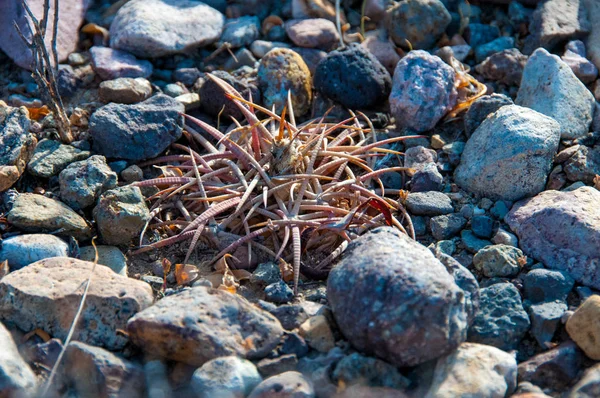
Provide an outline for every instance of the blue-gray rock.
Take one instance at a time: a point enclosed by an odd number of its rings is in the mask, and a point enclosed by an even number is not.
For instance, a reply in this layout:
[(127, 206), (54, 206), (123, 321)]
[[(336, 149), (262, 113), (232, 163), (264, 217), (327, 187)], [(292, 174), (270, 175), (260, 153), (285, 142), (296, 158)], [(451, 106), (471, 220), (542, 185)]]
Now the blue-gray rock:
[(479, 73), (486, 79), (510, 86), (516, 86), (520, 84), (525, 66), (529, 57), (523, 55), (516, 47), (511, 49), (503, 50), (492, 55), (487, 58), (481, 63), (474, 68)]
[(101, 101), (105, 103), (114, 102), (128, 104), (138, 103), (147, 99), (152, 95), (152, 87), (149, 81), (144, 78), (119, 78), (117, 79), (104, 81), (100, 84), (98, 93)]
[(450, 256), (439, 251), (434, 253), (436, 257), (446, 268), (447, 272), (451, 274), (454, 279), (456, 284), (462, 289), (465, 294), (465, 299), (468, 325), (471, 324), (479, 308), (479, 303), (480, 287), (475, 277), (470, 270), (460, 264), (457, 260)]
[(134, 239), (138, 239), (143, 227), (150, 217), (150, 213), (139, 188), (132, 186), (124, 186), (104, 192), (100, 197), (97, 205), (93, 211), (93, 216), (96, 221), (99, 232), (104, 242), (109, 245), (127, 245)]
[[(200, 87), (198, 93), (200, 97), (202, 105), (202, 110), (213, 116), (218, 116), (222, 110), (221, 117), (227, 118), (221, 120), (228, 120), (231, 116), (239, 120), (243, 119), (243, 115), (237, 106), (231, 100), (227, 99), (222, 88), (210, 79), (206, 78)], [(251, 96), (253, 101), (260, 103), (261, 99), (260, 92), (255, 84), (238, 79), (225, 71), (214, 71), (212, 74), (228, 83), (238, 91), (244, 99), (249, 100)]]
[(186, 89), (180, 85), (175, 83), (171, 83), (166, 85), (163, 89), (163, 93), (173, 98), (177, 97), (186, 93)]
[(392, 83), (390, 75), (383, 65), (368, 51), (358, 44), (351, 44), (346, 47), (330, 52), (325, 59), (318, 64), (313, 81), (314, 87), (326, 96), (343, 105), (352, 109), (372, 107), (384, 101), (390, 93)]
[(95, 260), (96, 250), (98, 255), (98, 264), (104, 265), (108, 267), (118, 274), (123, 276), (127, 276), (127, 259), (120, 249), (114, 246), (97, 245), (96, 247), (90, 246), (80, 247), (79, 259), (92, 262)]
[(550, 389), (556, 391), (564, 391), (577, 377), (582, 367), (584, 359), (584, 355), (573, 341), (566, 341), (557, 347), (539, 354), (519, 364), (518, 369), (518, 378), (519, 382), (529, 382), (544, 389)]
[(129, 78), (149, 78), (152, 74), (153, 70), (153, 66), (149, 61), (143, 60), (139, 60), (133, 55), (127, 52), (105, 47), (94, 46), (90, 49), (90, 53), (93, 67), (97, 74), (104, 80), (109, 80), (128, 77)]
[(69, 257), (69, 245), (59, 238), (53, 235), (45, 234), (25, 234), (7, 238), (0, 241), (0, 262), (7, 261), (11, 271), (17, 270), (42, 259), (54, 257)]
[(191, 381), (191, 385), (197, 397), (202, 398), (222, 397), (223, 398), (244, 398), (263, 380), (255, 365), (250, 361), (233, 356), (227, 356), (210, 360), (204, 364), (194, 372)]
[(589, 84), (596, 80), (598, 73), (597, 67), (590, 61), (586, 57), (586, 51), (584, 43), (579, 40), (575, 40), (568, 43), (565, 51), (561, 58), (571, 69), (576, 76), (585, 84)]
[(298, 333), (294, 332), (286, 332), (282, 338), (282, 340), (277, 350), (279, 354), (284, 355), (293, 354), (297, 357), (300, 358), (304, 356), (309, 352), (309, 348), (306, 342)]
[(567, 178), (571, 181), (581, 181), (588, 184), (593, 184), (597, 174), (600, 174), (600, 146), (589, 147), (584, 145), (580, 145), (575, 153), (564, 163), (563, 168)]
[(405, 389), (409, 386), (410, 381), (400, 373), (396, 367), (384, 361), (371, 357), (364, 356), (358, 353), (353, 353), (340, 360), (334, 370), (332, 376), (332, 380), (337, 383), (342, 383), (349, 388), (356, 384), (365, 385), (372, 387), (386, 387), (400, 390)]
[(480, 215), (472, 217), (471, 222), (471, 228), (473, 232), (479, 237), (486, 239), (488, 239), (492, 237), (494, 221), (491, 217)]
[(467, 42), (471, 47), (476, 48), (480, 46), (490, 42), (500, 37), (500, 32), (498, 27), (486, 24), (476, 23), (469, 23), (465, 30), (465, 38)]
[(459, 165), (456, 169), (454, 175), (456, 183), (469, 192), (491, 199), (516, 200), (537, 194), (545, 188), (546, 180), (552, 166), (553, 158), (557, 151), (560, 138), (560, 125), (551, 118), (530, 109), (514, 105), (508, 105), (502, 107), (483, 121), (468, 140)]
[(250, 50), (245, 47), (242, 47), (235, 52), (235, 57), (229, 57), (223, 65), (223, 69), (227, 71), (234, 71), (246, 66), (246, 71), (254, 69), (256, 66), (257, 61)]
[(90, 118), (89, 130), (92, 137), (94, 150), (107, 157), (134, 160), (140, 160), (157, 156), (181, 136), (184, 122), (183, 118), (184, 106), (176, 100), (164, 95), (158, 95), (138, 104), (129, 105), (112, 103), (104, 106), (95, 111)]
[(272, 314), (279, 320), (283, 328), (287, 330), (293, 330), (301, 326), (309, 317), (303, 306), (299, 305), (291, 304), (287, 304), (285, 305), (281, 305), (269, 311)]
[(16, 108), (0, 105), (0, 192), (7, 190), (18, 180), (25, 169), (35, 147), (37, 142), (36, 138), (29, 132), (30, 125), (30, 121), (27, 110), (23, 108)]
[(83, 160), (90, 156), (90, 152), (81, 150), (69, 145), (64, 145), (57, 141), (49, 139), (43, 139), (38, 144), (28, 165), (27, 169), (30, 174), (39, 177), (48, 178), (58, 174), (72, 162)]
[(546, 348), (548, 343), (550, 343), (556, 331), (564, 313), (568, 308), (566, 303), (560, 302), (544, 302), (546, 303), (535, 304), (530, 306), (528, 311), (530, 316), (531, 324), (531, 334), (542, 348)]
[(386, 10), (386, 24), (391, 38), (397, 46), (407, 47), (406, 39), (414, 49), (429, 49), (434, 45), (445, 31), (451, 21), (451, 15), (441, 1), (437, 0), (406, 0), (408, 1), (399, 2)]
[(241, 17), (227, 20), (224, 26), (220, 39), (220, 43), (227, 43), (234, 48), (240, 48), (238, 47), (248, 46), (260, 36), (260, 20), (255, 16), (243, 16)]
[(563, 62), (558, 56), (551, 54), (541, 47), (531, 55), (524, 69), (522, 81), (515, 103), (530, 108), (555, 119), (561, 126), (561, 138), (566, 139), (578, 138), (587, 134), (591, 125), (595, 103), (594, 96), (575, 75), (568, 65)]
[(530, 271), (523, 277), (524, 297), (530, 302), (535, 303), (561, 301), (566, 301), (568, 295), (574, 287), (574, 281), (567, 273), (540, 268)]
[(21, 356), (14, 338), (1, 322), (0, 325), (0, 346), (3, 348), (0, 351), (0, 393), (6, 398), (34, 396), (37, 382), (35, 375), (29, 366)]
[(292, 49), (300, 55), (306, 64), (312, 75), (314, 75), (316, 71), (318, 65), (322, 60), (326, 58), (327, 52), (321, 50), (309, 48), (293, 47)]
[(269, 285), (275, 283), (281, 279), (281, 271), (277, 263), (271, 262), (266, 262), (264, 263), (260, 263), (255, 270), (254, 270), (250, 279), (251, 282), (258, 283), (265, 285)]
[(592, 398), (600, 395), (600, 364), (597, 364), (587, 369), (581, 378), (570, 390), (567, 394), (567, 398)]
[(514, 38), (510, 37), (503, 36), (489, 42), (476, 47), (474, 51), (475, 53), (476, 62), (479, 63), (483, 61), (490, 56), (501, 51), (510, 49), (515, 47), (515, 42)]
[(261, 20), (268, 16), (272, 10), (276, 15), (278, 13), (280, 3), (273, 0), (209, 0), (211, 1), (206, 3), (216, 8), (218, 8), (212, 4), (219, 3), (227, 3), (219, 9), (223, 12), (221, 9), (227, 7), (227, 12), (231, 13), (233, 17), (238, 17), (244, 15), (257, 15)]
[(467, 220), (462, 215), (455, 213), (454, 214), (442, 215), (436, 216), (431, 218), (430, 222), (430, 226), (433, 237), (438, 240), (450, 239), (461, 231), (467, 223)]
[(112, 171), (106, 163), (105, 156), (95, 155), (87, 159), (72, 163), (59, 173), (60, 193), (61, 199), (74, 210), (83, 209), (93, 205), (100, 194), (109, 189), (117, 187), (117, 174)]
[(427, 192), (418, 192), (410, 193), (405, 201), (405, 205), (410, 213), (416, 215), (425, 215), (432, 216), (452, 213), (454, 211), (451, 199), (445, 193), (434, 191)]
[(416, 216), (412, 216), (413, 227), (416, 235), (418, 236), (422, 236), (426, 234), (427, 232), (427, 220), (425, 216)]
[(583, 0), (549, 0), (539, 3), (532, 16), (529, 28), (530, 35), (525, 39), (523, 50), (525, 54), (532, 54), (537, 48), (542, 47), (550, 51), (560, 44), (568, 41), (585, 37), (590, 32), (591, 27)]
[(266, 300), (276, 303), (286, 303), (292, 300), (294, 296), (292, 289), (282, 280), (280, 280), (265, 287), (265, 296)]
[(473, 259), (473, 263), (476, 269), (482, 272), (485, 276), (490, 278), (495, 277), (509, 277), (516, 276), (522, 268), (520, 261), (523, 256), (523, 252), (519, 249), (515, 247), (506, 245), (491, 245), (479, 250)]
[(422, 132), (432, 129), (443, 116), (456, 105), (457, 93), (455, 87), (456, 72), (439, 58), (421, 50), (409, 52), (397, 65), (393, 77), (392, 91), (389, 98), (391, 111), (396, 120), (397, 128), (409, 127), (417, 132)]
[(500, 200), (496, 201), (492, 208), (490, 209), (490, 213), (495, 217), (499, 219), (504, 219), (504, 218), (509, 211), (511, 206), (510, 202), (506, 203), (508, 202)]
[(437, 159), (437, 153), (435, 150), (421, 146), (413, 146), (405, 150), (404, 162), (404, 166), (410, 168), (420, 169), (424, 167), (430, 163), (436, 163)]
[(191, 0), (133, 0), (121, 7), (115, 16), (110, 27), (110, 46), (116, 49), (127, 51), (137, 56), (148, 58), (153, 58), (186, 51), (194, 48), (208, 45), (217, 41), (221, 35), (225, 18), (219, 11), (199, 1)]
[(498, 283), (480, 290), (480, 308), (468, 332), (468, 341), (473, 342), (490, 345), (506, 351), (515, 349), (529, 329), (530, 325), (529, 318), (523, 307), (519, 291), (510, 283)]
[(85, 219), (75, 212), (69, 207), (61, 202), (44, 196), (31, 193), (21, 193), (16, 197), (10, 210), (7, 215), (8, 223), (24, 231), (36, 233), (40, 232), (57, 234), (65, 237), (72, 236), (83, 241), (92, 237), (92, 229)]
[(182, 67), (177, 69), (173, 73), (173, 78), (174, 80), (182, 83), (187, 86), (191, 86), (203, 75), (198, 68), (194, 67)]
[(374, 355), (397, 366), (413, 366), (427, 361), (451, 351), (465, 340), (468, 323), (468, 308), (464, 292), (456, 283), (443, 264), (426, 248), (395, 229), (383, 227), (371, 231), (349, 244), (341, 262), (330, 272), (327, 288), (328, 300), (340, 330), (352, 345), (366, 355)]
[(478, 237), (474, 234), (472, 230), (463, 230), (461, 233), (461, 240), (464, 247), (468, 251), (472, 253), (476, 253), (485, 247), (492, 244), (489, 240), (482, 239)]
[(283, 397), (306, 398), (315, 398), (315, 392), (311, 381), (300, 373), (295, 371), (288, 371), (275, 376), (270, 377), (260, 383), (247, 398), (262, 398)]
[(519, 2), (510, 2), (508, 9), (508, 14), (511, 25), (517, 30), (521, 25), (528, 25), (533, 12), (530, 8), (525, 7), (524, 5)]
[(443, 177), (439, 171), (435, 163), (428, 163), (416, 171), (413, 176), (410, 183), (411, 191), (413, 192), (441, 191), (443, 187)]

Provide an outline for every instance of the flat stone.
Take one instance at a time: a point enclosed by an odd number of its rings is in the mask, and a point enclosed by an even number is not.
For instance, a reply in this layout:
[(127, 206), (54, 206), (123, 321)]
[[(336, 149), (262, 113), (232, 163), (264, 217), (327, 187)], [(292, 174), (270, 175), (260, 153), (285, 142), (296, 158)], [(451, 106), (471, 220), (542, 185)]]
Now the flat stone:
[(149, 78), (153, 70), (153, 66), (149, 61), (143, 60), (139, 60), (133, 55), (127, 52), (105, 47), (93, 46), (90, 51), (93, 67), (97, 74), (104, 80), (109, 80), (121, 78)]
[(549, 53), (544, 49), (538, 49), (530, 56), (523, 73), (522, 83), (519, 89), (515, 103), (532, 109), (553, 118), (561, 125), (561, 138), (566, 139), (578, 138), (587, 134), (591, 125), (595, 103), (594, 96), (575, 75), (569, 66), (562, 61), (558, 56)]
[(386, 10), (386, 24), (391, 38), (398, 46), (407, 47), (406, 39), (414, 49), (429, 49), (435, 44), (444, 32), (450, 23), (452, 18), (442, 1), (436, 0), (409, 0), (395, 4)]
[(546, 348), (551, 341), (560, 323), (562, 317), (568, 307), (567, 307), (566, 303), (558, 302), (546, 302), (548, 303), (543, 303), (531, 305), (528, 310), (531, 322), (531, 334), (542, 348)]
[(283, 397), (306, 398), (314, 398), (315, 394), (312, 383), (304, 376), (298, 372), (293, 371), (289, 372), (285, 372), (267, 379), (260, 383), (247, 398), (260, 398)]
[(498, 277), (507, 277), (516, 276), (521, 269), (520, 260), (523, 256), (523, 252), (518, 248), (506, 245), (492, 245), (484, 248), (477, 252), (473, 259), (473, 263), (476, 269), (482, 272), (487, 278)]
[[(51, 335), (63, 340), (67, 337), (73, 318), (81, 300), (86, 282), (94, 265), (93, 263), (64, 257), (57, 257), (39, 261), (17, 271), (12, 272), (0, 280), (0, 319), (13, 323), (22, 330), (29, 331), (39, 328)], [(120, 276), (107, 267), (98, 264), (95, 269), (81, 317), (72, 339), (111, 350), (121, 350), (128, 341), (127, 337), (117, 332), (118, 329), (124, 330), (128, 319), (136, 313), (152, 304), (153, 296), (150, 286), (143, 282)]]
[(148, 58), (158, 57), (187, 51), (197, 47), (201, 47), (214, 43), (220, 38), (225, 20), (223, 14), (211, 7), (201, 2), (192, 0), (133, 0), (121, 7), (117, 13), (110, 27), (110, 46), (116, 49), (127, 51), (137, 56)]
[(307, 19), (295, 19), (287, 21), (285, 25), (285, 29), (291, 41), (297, 46), (307, 48), (317, 48), (327, 51), (331, 51), (340, 45), (339, 35), (335, 25), (332, 21), (322, 18), (311, 18)]
[(97, 251), (98, 255), (98, 264), (104, 265), (108, 267), (118, 274), (123, 276), (127, 276), (127, 259), (120, 249), (114, 246), (97, 245), (95, 250), (93, 246), (80, 247), (80, 258), (81, 260), (93, 262)]
[(18, 348), (11, 334), (1, 322), (0, 324), (0, 346), (3, 348), (0, 351), (0, 392), (3, 397), (7, 397), (34, 396), (37, 382), (35, 375), (29, 366), (20, 355)]
[(90, 152), (81, 150), (71, 145), (64, 145), (57, 141), (49, 139), (44, 139), (39, 142), (27, 167), (28, 172), (33, 175), (38, 177), (49, 178), (58, 174), (72, 162), (83, 160), (90, 156)]
[(225, 396), (235, 398), (244, 398), (263, 380), (255, 365), (250, 361), (234, 356), (225, 356), (210, 360), (197, 369), (192, 376), (191, 385), (198, 398), (209, 398), (217, 396)]
[(510, 396), (517, 386), (517, 363), (513, 356), (497, 348), (485, 345), (472, 343), (462, 343), (457, 350), (437, 360), (430, 389), (424, 397), (429, 398), (452, 398), (462, 396), (500, 398)]
[(600, 324), (598, 320), (600, 316), (600, 295), (594, 295), (585, 300), (569, 319), (566, 325), (566, 329), (569, 335), (585, 353), (590, 358), (596, 360), (600, 360), (600, 348), (597, 343), (600, 338)]
[(283, 330), (277, 319), (268, 313), (252, 305), (240, 296), (212, 288), (194, 287), (163, 299), (134, 317), (128, 322), (127, 330), (133, 343), (148, 353), (192, 365), (199, 366), (212, 359), (223, 356), (234, 355), (249, 359), (259, 359), (266, 356), (279, 343)]
[(117, 174), (112, 171), (108, 166), (104, 157), (99, 155), (94, 155), (85, 160), (74, 162), (68, 166), (59, 174), (60, 194), (62, 200), (74, 210), (86, 208), (93, 205), (100, 194), (109, 189), (117, 187)]
[(140, 398), (144, 396), (145, 382), (143, 370), (140, 366), (134, 364), (102, 348), (93, 346), (77, 341), (73, 341), (66, 347), (64, 361), (61, 367), (62, 375), (62, 381), (66, 383), (72, 393), (78, 396), (111, 397), (125, 397)]
[(580, 349), (571, 341), (566, 341), (553, 349), (543, 352), (519, 364), (518, 369), (518, 379), (520, 384), (526, 381), (545, 389), (549, 389), (557, 391), (564, 391), (577, 377), (583, 364), (584, 356)]
[(92, 114), (89, 124), (89, 131), (92, 137), (94, 150), (99, 153), (109, 158), (119, 158), (133, 160), (139, 160), (156, 157), (175, 141), (181, 137), (184, 122), (182, 114), (185, 109), (183, 105), (174, 99), (165, 95), (159, 94), (143, 102), (131, 105), (111, 103), (100, 108)]
[(560, 126), (552, 119), (530, 109), (515, 105), (505, 105), (483, 121), (466, 143), (460, 162), (454, 173), (455, 180), (463, 189), (481, 196), (495, 200), (499, 199), (512, 201), (535, 195), (544, 189), (547, 177), (551, 170), (553, 158), (557, 151), (560, 138)]
[(409, 194), (405, 202), (406, 207), (411, 214), (418, 215), (425, 215), (432, 216), (451, 213), (454, 211), (451, 199), (446, 194), (435, 191), (428, 192), (415, 192)]
[(59, 238), (53, 235), (43, 234), (26, 234), (10, 237), (2, 240), (0, 248), (0, 262), (7, 261), (11, 271), (20, 269), (42, 259), (56, 257), (69, 257), (69, 245)]
[(458, 214), (449, 214), (447, 215), (442, 215), (436, 216), (431, 218), (430, 222), (430, 226), (432, 234), (435, 239), (440, 240), (450, 239), (461, 231), (467, 223), (467, 221), (462, 215)]
[(73, 236), (78, 239), (85, 240), (91, 238), (92, 234), (92, 229), (81, 216), (74, 212), (71, 208), (59, 201), (40, 195), (29, 193), (21, 193), (15, 199), (13, 205), (7, 216), (8, 222), (16, 227), (28, 232), (48, 232), (57, 233), (62, 236)]
[(569, 192), (545, 191), (533, 198), (516, 203), (505, 218), (506, 222), (519, 238), (521, 248), (525, 254), (543, 263), (548, 268), (566, 272), (576, 281), (582, 284), (593, 288), (600, 289), (600, 271), (598, 267), (600, 256), (598, 249), (600, 245), (600, 209), (597, 205), (600, 200), (600, 191), (590, 187), (583, 187)]
[(443, 116), (456, 105), (457, 93), (454, 86), (456, 72), (439, 58), (421, 50), (411, 51), (411, 52), (401, 59), (397, 65), (394, 73), (391, 93), (389, 98), (391, 112), (395, 118), (397, 128), (408, 127), (418, 132), (422, 132), (432, 129)]
[(465, 340), (468, 317), (468, 309), (464, 291), (457, 285), (453, 277), (428, 249), (393, 228), (383, 227), (372, 230), (349, 244), (342, 260), (329, 275), (327, 291), (328, 300), (340, 331), (356, 349), (367, 355), (374, 355), (397, 366), (414, 366), (450, 352)]
[(131, 104), (141, 102), (149, 98), (152, 93), (152, 87), (149, 81), (142, 77), (138, 78), (120, 78), (112, 80), (104, 81), (99, 85), (99, 96), (101, 101), (105, 103), (114, 102), (127, 104)]
[(25, 168), (35, 148), (37, 141), (33, 135), (29, 133), (30, 123), (27, 110), (23, 108), (16, 108), (10, 107), (0, 104), (0, 192), (7, 190), (19, 179)]
[(565, 272), (549, 270), (541, 268), (532, 270), (523, 277), (523, 284), (524, 296), (530, 303), (535, 303), (561, 301), (566, 302), (567, 297), (573, 288), (574, 284), (574, 280)]

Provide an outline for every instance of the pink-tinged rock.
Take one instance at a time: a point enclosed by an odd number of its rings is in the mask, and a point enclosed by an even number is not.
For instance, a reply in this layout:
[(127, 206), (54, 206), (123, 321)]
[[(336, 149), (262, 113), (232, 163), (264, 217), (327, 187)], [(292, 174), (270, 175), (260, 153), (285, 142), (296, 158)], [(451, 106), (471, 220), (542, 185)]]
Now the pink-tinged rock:
[(374, 55), (377, 59), (388, 71), (392, 75), (397, 64), (401, 58), (396, 51), (396, 47), (388, 40), (375, 35), (365, 38), (367, 39), (360, 44)]
[[(21, 0), (1, 0), (0, 7), (0, 48), (20, 66), (27, 69), (31, 69), (33, 60), (32, 54), (20, 37), (13, 25), (13, 21), (17, 21), (21, 30), (29, 40), (30, 38), (25, 11), (21, 4)], [(78, 31), (83, 21), (85, 12), (91, 0), (61, 0), (59, 6), (59, 17), (57, 41), (57, 49), (59, 62), (64, 61), (70, 53), (76, 50), (79, 35)], [(34, 14), (38, 19), (42, 19), (44, 0), (29, 0), (28, 4)], [(50, 16), (47, 31), (52, 33), (54, 22), (54, 1), (50, 1), (51, 7)], [(52, 34), (47, 34), (45, 41), (49, 50), (51, 47)]]
[(597, 68), (600, 68), (600, 2), (593, 0), (583, 0), (588, 13), (588, 17), (591, 25), (591, 30), (586, 42), (586, 47), (590, 60), (594, 63)]
[(504, 219), (519, 238), (521, 249), (529, 256), (544, 263), (547, 268), (568, 272), (573, 279), (582, 284), (600, 290), (600, 191), (590, 187), (583, 187), (569, 192), (553, 191), (545, 191), (532, 198), (516, 203)]
[(312, 19), (293, 20), (288, 21), (285, 25), (285, 29), (288, 35), (294, 44), (300, 47), (311, 48), (317, 48), (329, 51), (333, 49), (339, 45), (339, 35), (334, 23), (324, 18), (310, 18)]
[(93, 66), (97, 74), (104, 80), (111, 80), (124, 77), (131, 78), (139, 78), (137, 77), (147, 78), (152, 74), (153, 68), (152, 64), (148, 61), (143, 60), (139, 60), (133, 55), (124, 51), (117, 50), (106, 47), (93, 46), (90, 50)]

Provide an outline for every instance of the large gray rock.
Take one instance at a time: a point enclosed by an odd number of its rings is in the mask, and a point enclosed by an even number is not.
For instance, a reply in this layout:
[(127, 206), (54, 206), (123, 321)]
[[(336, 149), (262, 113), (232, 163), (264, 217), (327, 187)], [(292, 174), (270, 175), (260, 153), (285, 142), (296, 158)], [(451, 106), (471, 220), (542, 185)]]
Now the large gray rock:
[(65, 257), (69, 256), (69, 245), (59, 238), (53, 235), (45, 234), (25, 234), (11, 237), (4, 239), (0, 243), (0, 262), (7, 260), (11, 270), (17, 270), (42, 259), (56, 257)]
[(515, 103), (530, 108), (555, 119), (561, 126), (561, 138), (566, 139), (578, 138), (587, 134), (591, 125), (595, 103), (594, 96), (575, 75), (569, 66), (562, 61), (558, 56), (551, 54), (541, 47), (531, 55), (525, 67), (521, 83)]
[(150, 217), (149, 210), (141, 193), (140, 188), (132, 186), (123, 186), (103, 193), (93, 211), (93, 216), (97, 223), (99, 233), (106, 244), (113, 245), (127, 245), (134, 239), (139, 237), (143, 227)]
[(397, 366), (413, 366), (427, 361), (449, 352), (465, 340), (468, 323), (468, 309), (464, 291), (457, 286), (453, 277), (428, 249), (393, 228), (376, 228), (350, 244), (340, 264), (332, 270), (328, 280), (327, 292), (330, 305), (340, 330), (353, 346), (368, 355), (375, 355)]
[(397, 65), (393, 77), (392, 91), (389, 98), (391, 111), (396, 120), (396, 127), (407, 127), (420, 132), (431, 130), (445, 114), (454, 107), (457, 101), (457, 93), (454, 85), (456, 73), (452, 68), (438, 57), (421, 50), (409, 52)]
[(195, 371), (192, 377), (191, 384), (195, 392), (197, 397), (202, 398), (221, 397), (226, 398), (244, 398), (263, 380), (255, 365), (250, 361), (234, 356), (226, 356), (213, 359), (207, 362)]
[(566, 272), (579, 283), (600, 290), (600, 253), (598, 249), (600, 245), (600, 192), (592, 187), (582, 187), (570, 192), (548, 191), (543, 192), (533, 198), (516, 203), (505, 218), (508, 225), (518, 235), (521, 248), (525, 254), (545, 264), (548, 268)]
[(133, 317), (128, 323), (127, 330), (133, 343), (139, 346), (148, 353), (192, 365), (199, 366), (214, 358), (231, 355), (249, 359), (258, 359), (264, 357), (277, 346), (283, 333), (283, 329), (277, 319), (269, 313), (254, 306), (240, 296), (220, 290), (203, 287), (196, 287), (162, 299), (151, 307)]
[(16, 344), (10, 332), (0, 322), (0, 347), (3, 347), (0, 351), (0, 396), (8, 398), (33, 396), (36, 386), (36, 377), (27, 364), (20, 355)]
[(12, 208), (7, 214), (7, 219), (9, 223), (27, 232), (49, 232), (56, 233), (62, 236), (71, 236), (83, 240), (91, 238), (92, 234), (92, 230), (83, 217), (74, 212), (71, 208), (59, 201), (40, 195), (29, 193), (21, 193), (15, 199)]
[[(57, 257), (39, 261), (9, 274), (0, 280), (0, 320), (13, 323), (22, 330), (29, 331), (39, 328), (64, 341), (67, 335), (83, 294), (86, 281), (91, 273), (94, 263), (63, 257)], [(113, 350), (122, 349), (129, 339), (117, 331), (125, 329), (127, 320), (137, 312), (151, 305), (153, 300), (152, 288), (144, 282), (118, 275), (106, 266), (96, 265), (82, 314), (73, 336), (75, 340)]]
[(494, 398), (503, 398), (509, 396), (517, 386), (517, 364), (514, 356), (494, 347), (472, 343), (462, 343), (455, 352), (438, 359), (433, 376), (432, 384), (425, 398), (483, 397)]
[(76, 210), (85, 208), (93, 205), (99, 195), (105, 191), (117, 187), (117, 174), (110, 169), (106, 162), (105, 156), (95, 155), (85, 160), (72, 163), (60, 173), (59, 178), (61, 199), (72, 208)]
[(30, 122), (27, 110), (23, 108), (16, 108), (0, 105), (0, 192), (7, 190), (17, 181), (23, 172), (29, 160), (36, 145), (37, 141), (33, 135), (29, 133)]
[(396, 3), (386, 11), (386, 23), (392, 39), (398, 46), (407, 47), (406, 39), (414, 49), (428, 49), (433, 46), (444, 32), (452, 20), (451, 16), (441, 0), (409, 0)]
[(214, 43), (220, 38), (223, 29), (225, 18), (219, 11), (199, 1), (191, 0), (132, 0), (119, 9), (110, 27), (110, 44), (112, 48), (126, 51), (138, 56), (148, 58), (158, 57), (181, 52)]
[(135, 160), (140, 160), (157, 156), (175, 141), (181, 137), (183, 125), (183, 118), (184, 106), (174, 99), (165, 95), (159, 94), (143, 102), (131, 105), (111, 103), (100, 108), (94, 112), (90, 119), (90, 133), (92, 137), (94, 150), (107, 157)]
[[(33, 54), (22, 40), (13, 25), (16, 21), (21, 30), (29, 40), (31, 36), (27, 28), (28, 18), (19, 0), (8, 0), (0, 2), (0, 26), (4, 27), (0, 32), (0, 48), (20, 66), (31, 70), (33, 66)], [(76, 50), (79, 37), (79, 28), (82, 24), (87, 7), (91, 4), (91, 0), (62, 0), (59, 5), (59, 15), (57, 35), (57, 45), (58, 61), (61, 62), (67, 59), (68, 55)], [(54, 25), (54, 1), (50, 1), (50, 12), (45, 41), (47, 48), (51, 48), (51, 42)], [(37, 19), (42, 20), (45, 0), (28, 0), (28, 5)]]
[(461, 157), (461, 161), (454, 174), (456, 182), (467, 191), (495, 200), (499, 199), (512, 201), (537, 194), (544, 189), (560, 139), (560, 126), (552, 119), (532, 110), (515, 105), (508, 105), (502, 107), (482, 122), (467, 142)]
[(83, 160), (90, 156), (90, 152), (81, 150), (70, 145), (64, 145), (57, 141), (49, 139), (44, 139), (39, 142), (27, 167), (28, 172), (36, 177), (49, 178), (58, 174), (72, 162)]

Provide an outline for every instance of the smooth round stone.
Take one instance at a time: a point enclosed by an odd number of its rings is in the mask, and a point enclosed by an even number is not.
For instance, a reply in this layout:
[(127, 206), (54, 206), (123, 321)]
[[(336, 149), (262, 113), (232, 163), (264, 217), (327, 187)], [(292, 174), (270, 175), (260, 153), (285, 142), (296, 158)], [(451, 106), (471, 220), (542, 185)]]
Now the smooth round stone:
[(59, 238), (53, 235), (45, 234), (27, 234), (25, 235), (19, 235), (1, 240), (0, 251), (0, 262), (7, 261), (11, 271), (17, 270), (42, 259), (54, 257), (69, 257), (69, 245)]

